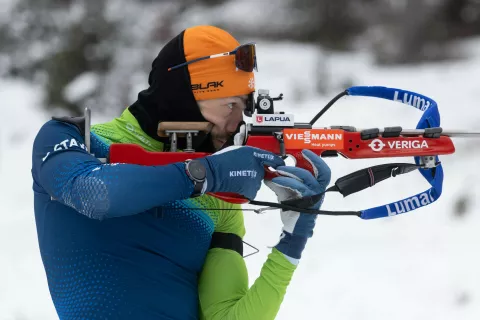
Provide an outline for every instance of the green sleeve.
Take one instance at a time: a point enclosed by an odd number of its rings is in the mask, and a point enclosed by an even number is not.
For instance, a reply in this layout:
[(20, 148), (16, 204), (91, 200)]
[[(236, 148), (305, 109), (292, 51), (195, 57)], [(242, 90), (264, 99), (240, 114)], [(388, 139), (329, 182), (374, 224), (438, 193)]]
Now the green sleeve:
[(246, 233), (244, 223), (243, 211), (241, 209), (241, 205), (237, 204), (232, 204), (222, 201), (216, 201), (215, 206), (221, 209), (231, 209), (231, 211), (219, 211), (221, 212), (218, 216), (218, 220), (215, 226), (215, 232), (229, 233), (233, 233), (237, 235), (243, 239)]
[[(282, 253), (274, 249), (269, 255), (263, 266), (259, 277), (249, 289), (248, 284), (248, 275), (245, 261), (236, 251), (218, 248), (213, 248), (208, 252), (204, 266), (199, 279), (199, 289), (200, 319), (211, 320), (220, 319), (224, 320), (275, 319), (293, 274), (296, 267), (287, 260)], [(235, 233), (243, 237), (244, 233), (243, 220), (243, 212), (236, 211), (226, 211), (224, 216), (219, 221), (216, 231)]]

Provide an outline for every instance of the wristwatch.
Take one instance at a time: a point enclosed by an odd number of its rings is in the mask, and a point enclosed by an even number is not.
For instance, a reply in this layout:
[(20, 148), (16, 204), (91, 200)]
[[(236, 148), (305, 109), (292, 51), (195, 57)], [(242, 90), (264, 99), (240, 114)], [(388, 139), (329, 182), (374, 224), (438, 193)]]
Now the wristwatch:
[(206, 174), (206, 169), (202, 162), (198, 160), (185, 160), (185, 166), (186, 174), (194, 184), (194, 190), (191, 197), (196, 197), (204, 194), (207, 187)]

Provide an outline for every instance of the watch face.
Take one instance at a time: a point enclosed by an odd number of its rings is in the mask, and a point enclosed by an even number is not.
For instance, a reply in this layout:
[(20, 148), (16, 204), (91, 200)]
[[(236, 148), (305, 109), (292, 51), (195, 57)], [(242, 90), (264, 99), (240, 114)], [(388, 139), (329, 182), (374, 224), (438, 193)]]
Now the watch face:
[(199, 161), (198, 161), (192, 160), (194, 161), (189, 162), (188, 169), (189, 172), (192, 177), (197, 180), (202, 181), (206, 178), (206, 170), (203, 164)]

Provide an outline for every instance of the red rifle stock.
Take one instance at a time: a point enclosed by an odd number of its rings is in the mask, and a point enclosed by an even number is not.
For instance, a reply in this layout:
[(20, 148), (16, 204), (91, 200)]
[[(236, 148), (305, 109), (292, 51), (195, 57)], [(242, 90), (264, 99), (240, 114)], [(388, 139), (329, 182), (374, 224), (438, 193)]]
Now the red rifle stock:
[[(249, 135), (245, 145), (259, 148), (283, 156), (289, 155), (296, 159), (296, 166), (313, 172), (312, 165), (301, 156), (302, 149), (309, 149), (321, 157), (340, 155), (348, 159), (384, 158), (393, 157), (424, 156), (432, 156), (450, 154), (456, 152), (453, 143), (449, 136), (443, 135), (429, 139), (418, 133), (414, 133), (404, 136), (385, 137), (380, 134), (374, 137), (362, 138), (362, 132), (357, 131), (353, 132), (340, 129), (308, 129), (291, 128), (282, 130), (280, 135)], [(164, 165), (207, 156), (211, 154), (202, 152), (150, 152), (137, 145), (131, 144), (114, 144), (110, 145), (109, 163), (126, 163), (142, 165)], [(228, 202), (240, 204), (247, 203), (248, 199), (233, 193), (218, 192), (211, 195)], [(266, 169), (265, 179), (271, 179), (276, 176), (274, 171)]]

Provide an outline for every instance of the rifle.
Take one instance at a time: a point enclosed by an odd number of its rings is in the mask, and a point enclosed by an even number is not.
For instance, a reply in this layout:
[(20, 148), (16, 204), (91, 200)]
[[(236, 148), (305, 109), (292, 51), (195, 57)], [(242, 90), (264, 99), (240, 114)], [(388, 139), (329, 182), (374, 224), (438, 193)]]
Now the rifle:
[[(274, 209), (292, 210), (305, 213), (347, 216), (354, 215), (364, 219), (372, 219), (393, 216), (421, 208), (438, 200), (442, 193), (443, 169), (438, 155), (446, 155), (455, 153), (452, 137), (480, 137), (480, 132), (444, 131), (440, 126), (440, 116), (437, 103), (433, 99), (412, 91), (378, 86), (355, 86), (347, 89), (336, 96), (308, 123), (294, 123), (294, 115), (274, 111), (274, 102), (284, 99), (282, 94), (275, 98), (270, 97), (268, 90), (258, 90), (257, 101), (251, 93), (244, 114), (252, 119), (252, 123), (241, 126), (243, 132), (239, 132), (245, 139), (238, 144), (264, 149), (284, 157), (291, 156), (296, 160), (296, 166), (304, 168), (312, 172), (313, 168), (301, 155), (302, 149), (309, 149), (322, 157), (343, 157), (349, 159), (384, 158), (395, 157), (414, 157), (414, 163), (391, 163), (374, 166), (356, 171), (338, 179), (326, 192), (334, 191), (341, 193), (344, 197), (373, 186), (389, 178), (415, 171), (419, 172), (430, 184), (431, 188), (415, 195), (398, 201), (372, 208), (356, 211), (330, 211), (306, 209), (321, 198), (324, 194), (276, 203), (252, 200), (230, 193), (211, 193), (211, 195), (227, 202), (242, 204), (248, 203), (268, 207), (257, 209), (249, 209), (258, 213)], [(350, 126), (337, 126), (314, 128), (315, 122), (343, 96), (360, 96), (384, 99), (405, 104), (421, 111), (422, 115), (415, 129), (404, 129), (399, 126), (392, 127), (360, 129)], [(208, 156), (209, 153), (194, 151), (192, 141), (197, 134), (210, 132), (211, 124), (200, 122), (163, 122), (158, 124), (158, 136), (168, 137), (170, 142), (170, 152), (149, 152), (135, 144), (111, 144), (109, 158), (103, 161), (111, 163), (126, 163), (142, 165), (163, 165)], [(186, 139), (186, 148), (181, 152), (176, 152), (178, 138)], [(86, 108), (86, 133), (90, 134), (90, 110)], [(266, 168), (265, 180), (276, 176), (275, 172)]]

